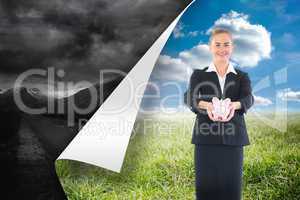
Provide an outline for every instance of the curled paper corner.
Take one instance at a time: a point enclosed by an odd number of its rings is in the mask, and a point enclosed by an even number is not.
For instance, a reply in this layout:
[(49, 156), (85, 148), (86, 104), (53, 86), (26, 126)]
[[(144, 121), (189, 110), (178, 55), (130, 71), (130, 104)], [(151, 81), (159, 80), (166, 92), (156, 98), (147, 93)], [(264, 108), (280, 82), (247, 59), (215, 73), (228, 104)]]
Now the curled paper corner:
[[(141, 97), (144, 93), (146, 86), (157, 59), (176, 25), (183, 14), (196, 0), (193, 0), (175, 19), (154, 43), (128, 74), (111, 94), (65, 149), (56, 160), (65, 159), (83, 162), (104, 168), (119, 173), (121, 170), (124, 159), (131, 134), (140, 105), (141, 101)], [(127, 104), (120, 106), (120, 99)], [(136, 90), (138, 90), (140, 94), (137, 96)]]

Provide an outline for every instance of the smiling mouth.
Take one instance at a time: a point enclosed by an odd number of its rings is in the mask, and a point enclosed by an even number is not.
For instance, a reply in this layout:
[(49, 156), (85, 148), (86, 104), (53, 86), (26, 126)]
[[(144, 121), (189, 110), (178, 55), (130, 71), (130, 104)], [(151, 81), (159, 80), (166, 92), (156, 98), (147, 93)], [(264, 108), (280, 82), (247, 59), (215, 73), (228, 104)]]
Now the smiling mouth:
[(216, 54), (219, 56), (223, 57), (228, 56), (228, 54)]

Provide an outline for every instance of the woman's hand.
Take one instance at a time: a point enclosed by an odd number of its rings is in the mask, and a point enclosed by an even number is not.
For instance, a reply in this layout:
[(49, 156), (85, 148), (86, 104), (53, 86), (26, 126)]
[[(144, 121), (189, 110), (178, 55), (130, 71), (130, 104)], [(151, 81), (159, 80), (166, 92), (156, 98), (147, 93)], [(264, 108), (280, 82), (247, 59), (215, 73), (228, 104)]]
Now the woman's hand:
[(208, 101), (206, 109), (208, 116), (212, 121), (216, 121), (216, 118), (215, 120), (212, 110), (213, 112), (213, 105), (210, 101), (209, 103)]
[(235, 107), (232, 101), (229, 106), (229, 110), (230, 110), (228, 115), (227, 115), (225, 119), (219, 120), (219, 121), (223, 122), (227, 122), (231, 120), (233, 118), (235, 111)]
[(216, 121), (216, 120), (213, 115), (212, 110), (213, 112), (213, 106), (212, 102), (202, 101), (200, 101), (198, 105), (201, 109), (205, 109), (207, 112), (208, 116), (212, 121)]
[(238, 101), (234, 102), (231, 102), (229, 106), (230, 111), (227, 117), (226, 118), (226, 119), (220, 121), (225, 122), (226, 122), (230, 121), (233, 117), (235, 112), (235, 110), (237, 110), (241, 108), (241, 103)]

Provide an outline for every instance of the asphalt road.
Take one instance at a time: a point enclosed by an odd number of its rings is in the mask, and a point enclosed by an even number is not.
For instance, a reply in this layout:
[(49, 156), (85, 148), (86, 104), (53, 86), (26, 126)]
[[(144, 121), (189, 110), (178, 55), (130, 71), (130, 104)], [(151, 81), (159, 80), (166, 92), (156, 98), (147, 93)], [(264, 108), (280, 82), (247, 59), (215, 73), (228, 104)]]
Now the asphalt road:
[[(20, 121), (10, 126), (19, 126), (14, 128), (17, 130), (15, 134), (0, 140), (0, 159), (2, 175), (0, 180), (2, 187), (0, 195), (0, 199), (6, 199), (13, 200), (11, 199), (50, 200), (56, 200), (67, 199), (55, 171), (54, 162), (49, 160), (48, 156), (41, 143), (28, 124), (25, 119), (20, 118)], [(2, 117), (1, 123), (3, 127), (8, 126), (5, 122)], [(7, 131), (7, 127), (2, 130)]]

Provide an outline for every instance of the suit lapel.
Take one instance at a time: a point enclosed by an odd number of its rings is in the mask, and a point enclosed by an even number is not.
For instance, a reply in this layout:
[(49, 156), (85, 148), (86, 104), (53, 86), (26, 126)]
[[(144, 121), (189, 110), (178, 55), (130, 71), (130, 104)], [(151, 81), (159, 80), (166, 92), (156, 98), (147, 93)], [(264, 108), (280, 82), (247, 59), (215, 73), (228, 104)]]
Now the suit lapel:
[(228, 73), (226, 77), (225, 83), (224, 86), (224, 93), (222, 94), (222, 98), (226, 98), (228, 96), (227, 94), (229, 90), (230, 92), (230, 89), (229, 88), (233, 86), (234, 84), (235, 86), (237, 75), (233, 73)]
[(214, 86), (217, 86), (217, 94), (216, 94), (218, 98), (221, 98), (222, 95), (221, 88), (218, 77), (216, 72), (208, 72), (210, 76), (209, 75), (209, 79), (212, 83), (213, 81)]

